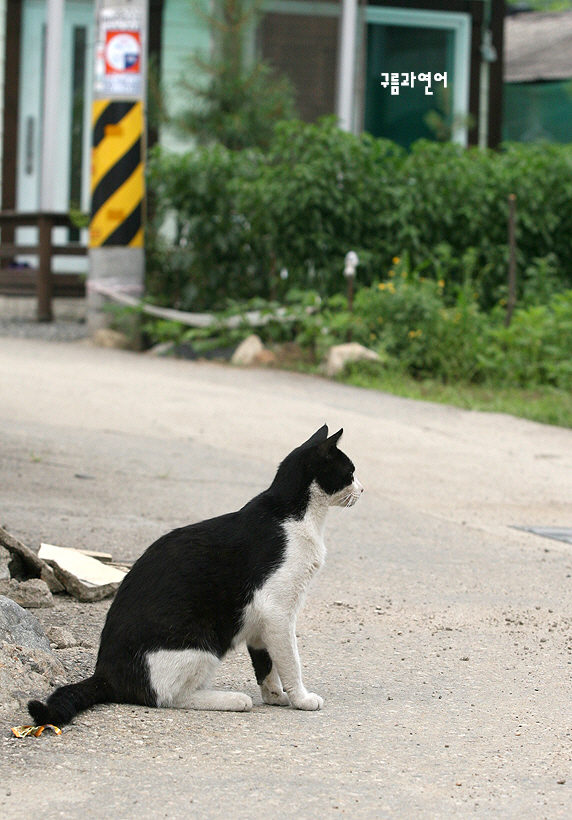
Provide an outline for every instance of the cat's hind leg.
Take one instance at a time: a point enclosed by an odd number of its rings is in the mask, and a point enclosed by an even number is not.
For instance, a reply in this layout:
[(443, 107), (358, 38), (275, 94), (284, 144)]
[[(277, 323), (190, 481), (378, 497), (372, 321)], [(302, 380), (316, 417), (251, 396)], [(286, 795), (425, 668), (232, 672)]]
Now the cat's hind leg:
[(181, 700), (179, 704), (175, 704), (181, 708), (200, 710), (227, 711), (250, 711), (253, 705), (250, 697), (243, 693), (228, 691), (202, 690), (188, 692)]
[(220, 662), (217, 656), (204, 650), (185, 649), (187, 650), (159, 650), (148, 653), (147, 660), (151, 685), (156, 697), (156, 706), (189, 709), (231, 711), (249, 711), (252, 707), (252, 701), (247, 695), (236, 692), (213, 691), (208, 689)]
[(248, 646), (248, 649), (258, 684), (259, 684), (263, 701), (268, 704), (273, 705), (286, 706), (291, 704), (287, 694), (284, 692), (280, 678), (269, 654), (266, 649), (258, 649)]

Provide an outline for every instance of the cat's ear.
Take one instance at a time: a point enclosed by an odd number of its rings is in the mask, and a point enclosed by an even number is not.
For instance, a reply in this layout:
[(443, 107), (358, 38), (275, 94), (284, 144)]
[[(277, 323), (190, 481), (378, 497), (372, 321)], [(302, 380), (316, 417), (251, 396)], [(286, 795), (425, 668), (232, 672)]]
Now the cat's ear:
[(340, 430), (331, 436), (327, 439), (327, 443), (329, 447), (333, 447), (336, 446), (343, 433), (343, 428), (340, 429)]
[(321, 428), (314, 433), (308, 440), (301, 445), (303, 448), (315, 445), (323, 442), (327, 440), (328, 434), (328, 428), (325, 423)]
[(334, 449), (336, 448), (337, 443), (341, 437), (343, 433), (343, 428), (336, 433), (331, 436), (324, 441), (320, 443), (319, 451), (327, 458), (331, 457)]

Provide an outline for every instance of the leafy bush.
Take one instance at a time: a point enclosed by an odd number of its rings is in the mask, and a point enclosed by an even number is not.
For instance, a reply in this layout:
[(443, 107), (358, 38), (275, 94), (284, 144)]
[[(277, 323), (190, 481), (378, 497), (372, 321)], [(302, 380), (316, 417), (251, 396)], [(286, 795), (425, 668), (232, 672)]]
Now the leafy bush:
[(400, 201), (398, 245), (409, 251), (414, 266), (429, 260), (434, 271), (439, 265), (439, 249), (448, 248), (447, 277), (460, 284), (465, 278), (463, 260), (468, 248), (472, 251), (481, 304), (489, 308), (505, 295), (508, 261), (508, 195), (516, 193), (517, 211), (516, 236), (518, 269), (522, 271), (536, 258), (550, 255), (562, 285), (572, 287), (572, 273), (568, 238), (572, 229), (572, 151), (570, 146), (507, 144), (500, 153), (475, 149), (465, 150), (457, 145), (420, 141), (403, 162), (403, 186)]
[(508, 145), (499, 153), (422, 141), (408, 154), (392, 143), (363, 134), (357, 137), (339, 130), (331, 118), (313, 126), (295, 121), (280, 122), (269, 150), (230, 151), (220, 146), (201, 147), (182, 157), (156, 151), (149, 162), (149, 186), (158, 205), (157, 224), (169, 213), (174, 214), (175, 234), (170, 245), (158, 239), (156, 227), (149, 231), (148, 291), (161, 302), (194, 309), (224, 307), (225, 299), (282, 298), (293, 288), (316, 290), (325, 298), (344, 291), (343, 262), (347, 250), (354, 249), (359, 256), (358, 283), (368, 286), (383, 279), (396, 256), (407, 259), (425, 278), (444, 282), (443, 292), (448, 306), (453, 306), (459, 288), (470, 282), (482, 308), (489, 310), (506, 296), (508, 257), (508, 194), (517, 195), (517, 254), (519, 295), (528, 305), (572, 286), (572, 259), (569, 249), (572, 226), (572, 147), (552, 145)]
[(333, 120), (324, 120), (316, 126), (284, 121), (278, 128), (270, 150), (259, 167), (259, 175), (239, 190), (238, 209), (247, 216), (252, 232), (251, 244), (271, 270), (287, 269), (289, 287), (317, 289), (324, 296), (338, 292), (345, 287), (343, 272), (344, 257), (351, 248), (358, 253), (360, 260), (360, 281), (371, 282), (396, 253), (392, 235), (395, 229), (395, 180), (403, 154), (402, 149), (388, 141), (375, 139), (366, 133), (356, 137), (337, 128)]
[(485, 348), (479, 355), (479, 367), (484, 379), (494, 384), (514, 384), (523, 387), (545, 384), (568, 389), (572, 388), (572, 290), (552, 296), (547, 305), (536, 305), (517, 310), (508, 328), (500, 326), (488, 328)]
[[(156, 205), (154, 224), (147, 233), (146, 291), (159, 302), (184, 310), (202, 310), (221, 306), (229, 298), (243, 298), (265, 290), (266, 272), (261, 267), (248, 244), (250, 229), (245, 217), (236, 210), (234, 188), (238, 179), (245, 185), (256, 170), (259, 156), (256, 152), (234, 152), (215, 144), (184, 155), (170, 154), (155, 149), (148, 164), (148, 177)], [(166, 220), (171, 222), (172, 235), (168, 240), (158, 228)]]

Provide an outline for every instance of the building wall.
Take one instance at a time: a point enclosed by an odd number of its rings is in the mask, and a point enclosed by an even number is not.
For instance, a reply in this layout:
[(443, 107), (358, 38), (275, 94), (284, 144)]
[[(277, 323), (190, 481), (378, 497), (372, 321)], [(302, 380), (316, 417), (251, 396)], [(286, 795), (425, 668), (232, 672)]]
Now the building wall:
[(2, 180), (2, 159), (3, 137), (4, 105), (5, 62), (6, 28), (6, 4), (5, 0), (0, 0), (0, 200), (1, 202)]
[[(211, 44), (209, 31), (206, 22), (200, 18), (194, 9), (191, 0), (165, 0), (163, 16), (161, 71), (161, 81), (163, 96), (163, 103), (169, 116), (174, 117), (192, 104), (192, 97), (182, 89), (181, 81), (190, 77), (192, 72), (190, 55), (198, 51), (206, 56), (210, 53)], [(189, 148), (189, 141), (181, 137), (173, 126), (163, 124), (160, 128), (160, 143), (165, 147), (172, 150), (184, 150)]]

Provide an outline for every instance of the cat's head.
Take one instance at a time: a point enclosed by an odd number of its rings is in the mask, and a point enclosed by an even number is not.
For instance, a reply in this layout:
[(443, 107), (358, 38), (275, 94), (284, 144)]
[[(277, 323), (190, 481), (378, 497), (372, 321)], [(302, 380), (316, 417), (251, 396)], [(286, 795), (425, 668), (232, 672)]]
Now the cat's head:
[(355, 467), (350, 458), (338, 448), (337, 444), (343, 433), (343, 428), (329, 437), (327, 424), (322, 426), (302, 447), (313, 450), (313, 465), (315, 472), (315, 480), (318, 485), (329, 497), (329, 506), (352, 506), (358, 499), (363, 491), (363, 486), (355, 477)]
[(316, 485), (325, 496), (329, 506), (353, 506), (363, 491), (363, 487), (355, 477), (355, 468), (349, 457), (338, 448), (337, 444), (343, 432), (342, 428), (332, 436), (328, 436), (328, 426), (324, 425), (305, 442), (289, 454), (282, 463), (277, 474), (278, 481), (282, 484), (289, 482), (292, 488), (304, 489), (306, 495), (312, 485)]

